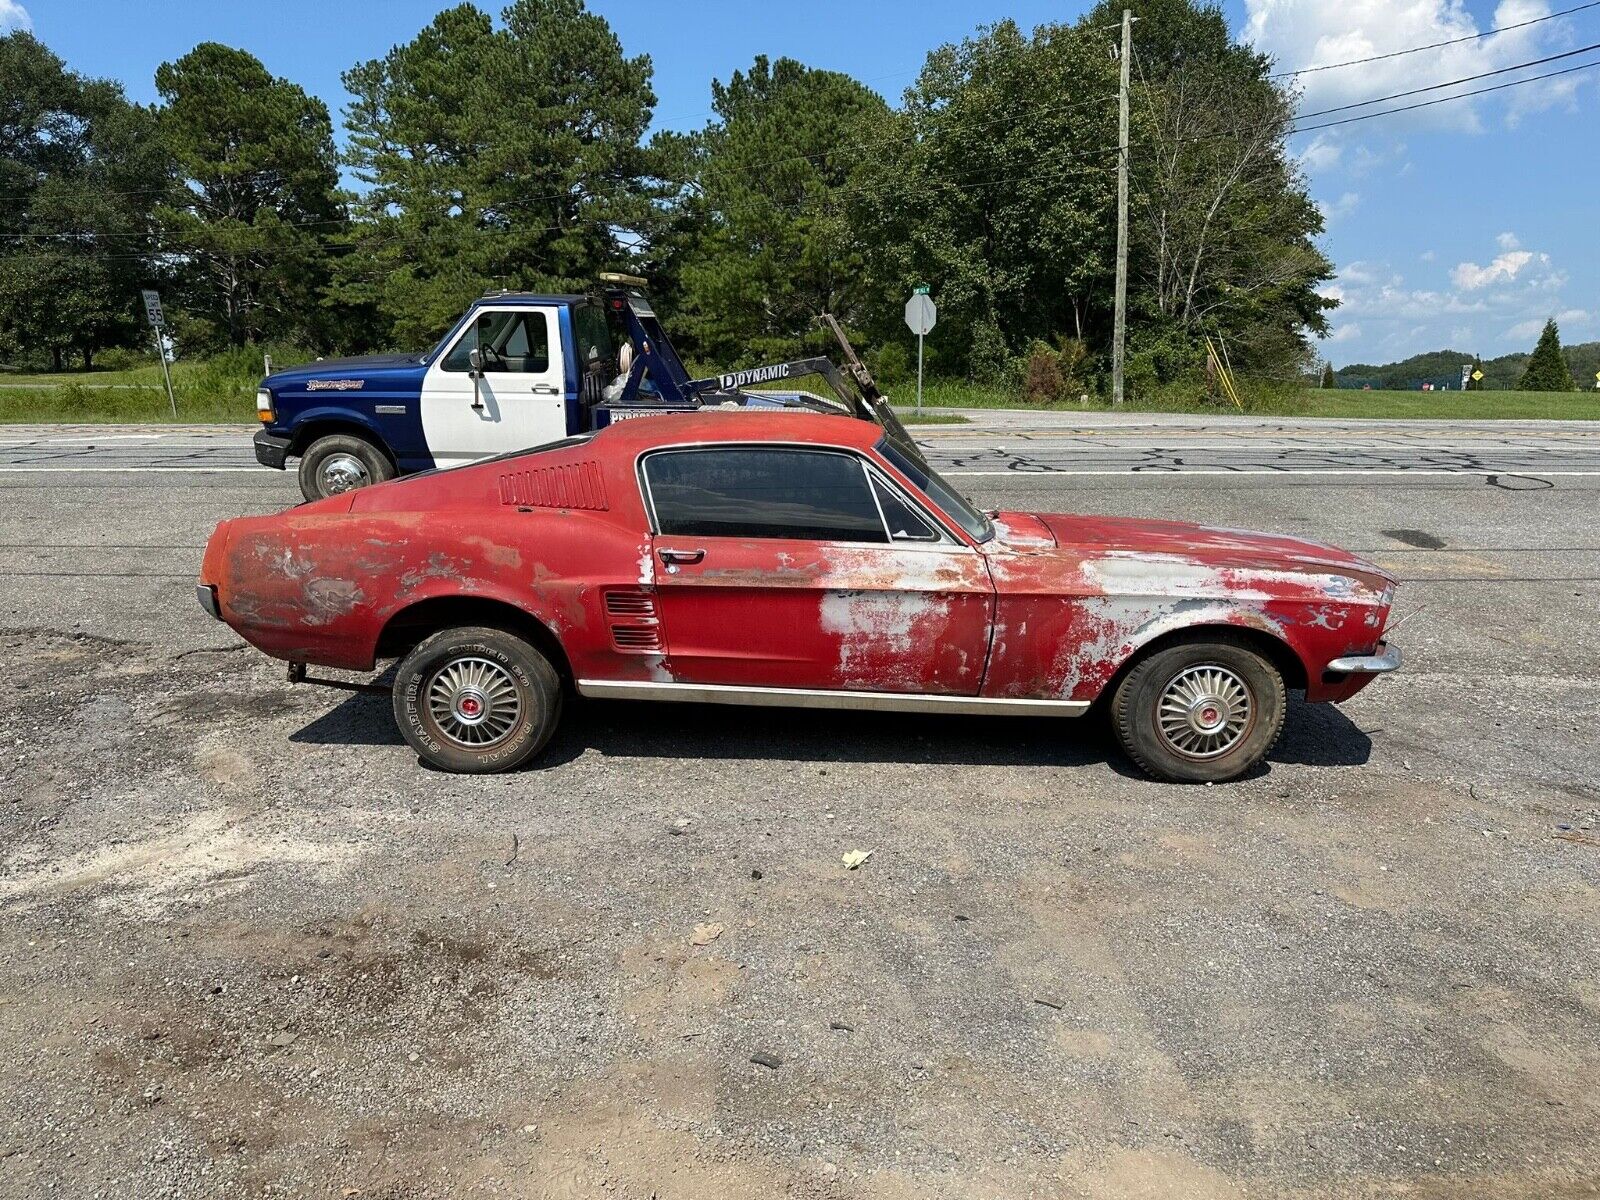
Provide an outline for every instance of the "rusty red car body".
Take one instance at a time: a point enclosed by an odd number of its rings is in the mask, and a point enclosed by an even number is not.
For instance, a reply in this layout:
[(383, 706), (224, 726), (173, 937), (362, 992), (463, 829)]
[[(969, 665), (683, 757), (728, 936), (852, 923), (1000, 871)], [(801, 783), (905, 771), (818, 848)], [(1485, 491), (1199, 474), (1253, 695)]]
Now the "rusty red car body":
[[(209, 540), (199, 581), (219, 616), (260, 651), (290, 662), (366, 671), (445, 621), (518, 622), (569, 685), (585, 695), (839, 706), (879, 698), (878, 707), (1074, 713), (1085, 711), (1141, 655), (1179, 635), (1222, 630), (1258, 649), (1310, 701), (1344, 701), (1385, 670), (1383, 634), (1395, 591), (1391, 575), (1347, 552), (1294, 538), (1163, 521), (1001, 511), (992, 515), (992, 537), (975, 537), (884, 452), (882, 428), (863, 420), (815, 414), (707, 412), (632, 420), (583, 439), (372, 487), (267, 516), (224, 520)], [(790, 538), (689, 536), (657, 532), (640, 462), (669, 447), (768, 446), (823, 448), (857, 456), (914, 500), (939, 525), (940, 545), (859, 544)]]

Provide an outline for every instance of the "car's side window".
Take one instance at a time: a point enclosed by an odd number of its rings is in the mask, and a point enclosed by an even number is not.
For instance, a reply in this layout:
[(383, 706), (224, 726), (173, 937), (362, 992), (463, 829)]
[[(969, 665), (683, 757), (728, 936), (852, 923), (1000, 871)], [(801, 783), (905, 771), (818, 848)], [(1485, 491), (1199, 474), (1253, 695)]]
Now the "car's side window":
[(939, 531), (905, 499), (902, 494), (873, 470), (871, 474), (871, 484), (892, 541), (903, 542), (937, 543), (943, 540)]
[(475, 348), (480, 350), (483, 370), (488, 372), (541, 374), (549, 370), (549, 317), (543, 310), (525, 309), (484, 313), (459, 338), (441, 364), (443, 370), (464, 372), (470, 369), (470, 353)]
[(751, 447), (729, 447), (656, 452), (644, 459), (643, 471), (658, 531), (666, 535), (748, 537), (886, 543), (889, 539), (862, 462), (850, 454), (821, 450)]

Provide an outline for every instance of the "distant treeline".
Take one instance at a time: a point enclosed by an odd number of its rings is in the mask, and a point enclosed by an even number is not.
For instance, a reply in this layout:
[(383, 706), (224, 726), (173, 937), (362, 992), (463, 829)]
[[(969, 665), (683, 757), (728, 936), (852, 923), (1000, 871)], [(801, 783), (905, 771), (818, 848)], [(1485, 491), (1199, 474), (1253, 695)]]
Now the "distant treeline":
[[(410, 41), (346, 71), (342, 150), (327, 106), (243, 50), (206, 42), (155, 72), (156, 104), (129, 103), (119, 83), (80, 76), (28, 32), (0, 39), (0, 365), (85, 367), (106, 350), (148, 345), (137, 300), (140, 287), (159, 287), (183, 356), (272, 342), (324, 353), (427, 346), (485, 288), (578, 291), (604, 269), (646, 274), (675, 338), (695, 360), (731, 367), (820, 347), (814, 316), (830, 310), (870, 347), (884, 375), (903, 373), (911, 344), (900, 310), (914, 285), (929, 284), (941, 310), (929, 347), (931, 372), (986, 382), (1020, 381), (1032, 362), (1045, 388), (1103, 388), (1113, 314), (1118, 66), (1110, 54), (1124, 0), (1105, 0), (1076, 21), (1024, 32), (1007, 20), (934, 50), (895, 107), (856, 79), (779, 57), (709, 83), (712, 119), (696, 131), (646, 134), (656, 104), (649, 56), (628, 56), (608, 23), (577, 0), (516, 0), (497, 19), (468, 3), (442, 11)], [(1136, 16), (1129, 380), (1134, 389), (1203, 374), (1204, 336), (1221, 335), (1239, 371), (1297, 378), (1333, 304), (1316, 291), (1333, 269), (1314, 242), (1323, 222), (1286, 147), (1294, 100), (1265, 57), (1233, 38), (1219, 9), (1180, 0), (1130, 0)]]
[[(1460, 387), (1462, 363), (1476, 363), (1485, 378), (1474, 386), (1480, 390), (1515, 390), (1520, 387), (1531, 355), (1522, 351), (1480, 361), (1470, 353), (1442, 350), (1417, 355), (1386, 365), (1351, 364), (1334, 372), (1338, 387), (1414, 390), (1426, 383), (1453, 389)], [(1600, 367), (1600, 341), (1565, 346), (1562, 352), (1579, 388), (1593, 387)]]

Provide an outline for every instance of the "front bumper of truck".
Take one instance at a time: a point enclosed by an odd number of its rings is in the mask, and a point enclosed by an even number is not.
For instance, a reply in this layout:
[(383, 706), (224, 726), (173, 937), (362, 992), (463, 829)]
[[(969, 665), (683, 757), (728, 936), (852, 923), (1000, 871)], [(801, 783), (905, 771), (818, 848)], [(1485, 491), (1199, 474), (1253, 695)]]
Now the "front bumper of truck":
[(260, 464), (280, 470), (284, 470), (292, 438), (273, 434), (266, 430), (260, 430), (254, 436), (253, 442), (257, 460)]

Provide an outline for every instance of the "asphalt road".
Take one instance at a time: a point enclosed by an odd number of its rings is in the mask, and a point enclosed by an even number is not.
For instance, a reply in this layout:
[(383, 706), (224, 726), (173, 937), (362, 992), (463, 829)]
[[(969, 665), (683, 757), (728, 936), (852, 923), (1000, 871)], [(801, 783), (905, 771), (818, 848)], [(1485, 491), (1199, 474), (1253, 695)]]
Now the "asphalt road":
[[(201, 546), (216, 519), (294, 503), (293, 477), (252, 466), (246, 430), (0, 429), (0, 648), (13, 702), (0, 711), (0, 1196), (87, 1195), (637, 1196), (1548, 1197), (1600, 1196), (1600, 604), (1600, 430), (1577, 424), (1320, 423), (995, 414), (979, 425), (920, 429), (931, 455), (982, 505), (1172, 517), (1292, 532), (1344, 545), (1397, 571), (1406, 669), (1338, 709), (1297, 705), (1265, 771), (1223, 788), (1170, 788), (1136, 777), (1091, 720), (1076, 724), (575, 704), (543, 766), (506, 777), (467, 780), (423, 771), (397, 738), (383, 698), (296, 687), (197, 610), (190, 590)], [(838, 861), (856, 847), (875, 853), (856, 873)]]

